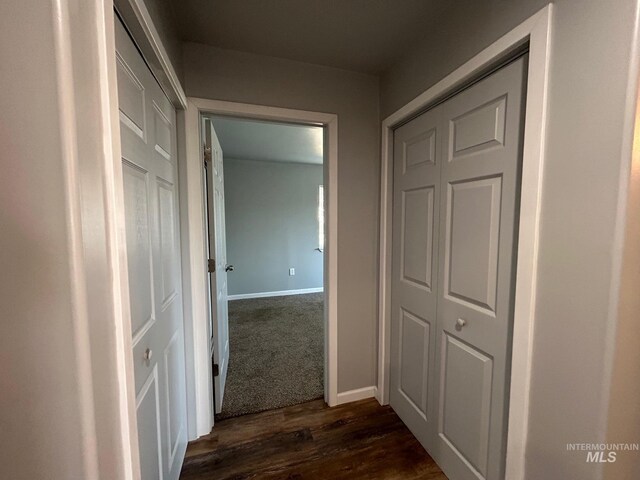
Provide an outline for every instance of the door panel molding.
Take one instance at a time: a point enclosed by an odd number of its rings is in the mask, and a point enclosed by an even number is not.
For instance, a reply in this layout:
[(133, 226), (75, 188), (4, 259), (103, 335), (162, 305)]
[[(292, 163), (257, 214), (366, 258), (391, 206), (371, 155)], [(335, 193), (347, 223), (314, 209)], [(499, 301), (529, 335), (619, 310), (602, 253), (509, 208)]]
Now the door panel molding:
[[(444, 247), (445, 265), (444, 274), (445, 296), (451, 300), (464, 303), (468, 307), (477, 309), (491, 316), (495, 316), (498, 273), (498, 243), (500, 231), (500, 208), (502, 189), (502, 175), (482, 178), (474, 178), (448, 183), (447, 188), (446, 227)], [(468, 223), (457, 218), (462, 215), (461, 206), (470, 210), (468, 216), (479, 218), (484, 214), (489, 215), (488, 230), (481, 236), (476, 232), (464, 231)], [(484, 195), (489, 197), (488, 211), (481, 211), (483, 198), (472, 198), (467, 191), (467, 198), (460, 198), (464, 190), (479, 189), (491, 189)], [(467, 244), (472, 243), (476, 245), (480, 242), (485, 241), (476, 255), (468, 256), (460, 260), (456, 259), (457, 241), (463, 243), (461, 250), (472, 250)], [(472, 279), (470, 273), (479, 271), (485, 274), (478, 278)], [(485, 280), (485, 285), (473, 285), (472, 280)], [(489, 262), (482, 262), (482, 253), (488, 254)], [(456, 188), (460, 192), (456, 201)]]
[[(471, 345), (446, 332), (442, 337), (442, 350), (441, 354), (443, 367), (441, 372), (440, 385), (438, 435), (451, 446), (452, 450), (471, 466), (472, 470), (479, 472), (481, 477), (486, 477), (489, 447), (489, 438), (493, 366), (492, 358)], [(449, 364), (458, 360), (457, 370), (467, 372), (473, 370), (473, 374), (457, 379), (452, 377), (449, 372)], [(469, 402), (477, 395), (482, 401), (475, 405)], [(447, 395), (453, 390), (451, 402), (447, 402)], [(476, 395), (472, 392), (474, 388), (481, 392)], [(477, 445), (471, 443), (475, 438)], [(475, 447), (475, 453), (469, 450)], [(471, 364), (475, 361), (476, 365)]]
[[(436, 160), (436, 145), (435, 141), (436, 129), (434, 128), (411, 138), (406, 140), (403, 144), (403, 163), (404, 161), (403, 173), (406, 173), (408, 169), (424, 164), (435, 164)], [(413, 153), (424, 153), (424, 158), (413, 159)]]
[[(500, 147), (504, 145), (505, 134), (506, 108), (507, 94), (473, 109), (455, 118), (450, 121), (450, 140), (448, 161), (452, 161), (478, 152)], [(472, 124), (471, 120), (480, 120), (484, 127), (480, 132), (469, 131), (468, 127), (472, 125), (478, 126), (478, 122)], [(482, 122), (482, 117), (486, 118), (487, 122)]]
[[(401, 280), (415, 285), (419, 288), (424, 288), (431, 293), (433, 278), (433, 265), (434, 207), (435, 185), (427, 185), (426, 186), (402, 191), (401, 250), (400, 256)], [(418, 220), (424, 217), (425, 221), (424, 231), (418, 232), (425, 240), (409, 238), (405, 227), (409, 223), (416, 224), (410, 220)], [(423, 200), (426, 205), (416, 205), (417, 209), (422, 206), (424, 210), (419, 210), (409, 217), (409, 198), (420, 195), (427, 195)], [(411, 245), (420, 245), (424, 243), (428, 244), (425, 251), (409, 251)], [(407, 272), (418, 273), (413, 271), (416, 266), (425, 270), (419, 275), (412, 276)], [(423, 252), (425, 258), (415, 258), (420, 256)]]
[[(176, 418), (173, 410), (178, 402), (178, 398), (172, 398), (169, 388), (165, 388), (166, 408), (166, 420), (167, 425), (166, 429), (167, 465), (169, 469), (172, 466), (177, 454), (180, 444), (179, 440), (181, 436), (184, 426), (184, 422), (180, 422), (177, 428), (172, 428), (172, 424)], [(179, 372), (172, 372), (171, 365), (175, 366), (175, 361), (171, 362), (169, 359), (171, 352), (176, 346), (177, 342), (180, 337), (176, 331), (167, 346), (164, 352), (163, 359), (165, 367), (165, 387), (174, 384), (178, 379)]]
[[(132, 288), (137, 290), (142, 287), (146, 290), (138, 295), (130, 295), (132, 339), (133, 346), (135, 346), (156, 321), (153, 282), (152, 249), (151, 241), (149, 204), (147, 203), (149, 182), (147, 170), (123, 158), (123, 176), (124, 184), (123, 188), (125, 207), (133, 208), (137, 212), (135, 218), (137, 222), (129, 227), (138, 229), (139, 235), (137, 245), (127, 244), (127, 252), (135, 251), (140, 248), (146, 248), (147, 253), (140, 258), (146, 260), (146, 264), (132, 270), (145, 270), (144, 280), (140, 278), (131, 278), (131, 270), (128, 272), (129, 282)], [(133, 198), (129, 198), (128, 185), (128, 178), (136, 178), (144, 187), (143, 192), (137, 189), (132, 192)], [(145, 321), (140, 318), (142, 311), (143, 305), (139, 305), (141, 295), (145, 297), (145, 303), (148, 308), (148, 312), (145, 316)], [(143, 199), (146, 203), (140, 203)], [(128, 205), (131, 200), (132, 205)]]
[[(116, 52), (118, 80), (118, 86), (123, 88), (123, 95), (126, 99), (126, 103), (120, 108), (120, 116), (123, 124), (130, 128), (136, 135), (145, 140), (145, 133), (146, 129), (145, 124), (145, 91), (144, 87), (131, 68), (120, 54)], [(140, 103), (136, 106), (134, 103)]]
[[(161, 260), (160, 271), (162, 282), (162, 294), (161, 310), (165, 311), (179, 293), (175, 283), (175, 277), (179, 273), (175, 268), (175, 263), (170, 260), (176, 256), (176, 237), (174, 207), (176, 203), (174, 184), (163, 179), (157, 177), (158, 197), (158, 217), (160, 237), (160, 256)], [(164, 223), (162, 212), (166, 207), (170, 207), (169, 221)], [(163, 201), (163, 191), (169, 194), (167, 201)], [(171, 250), (167, 253), (167, 247)]]
[[(151, 420), (154, 422), (155, 439), (156, 443), (151, 445), (154, 451), (149, 453), (145, 448), (140, 448), (140, 456), (141, 470), (149, 472), (149, 468), (158, 467), (158, 478), (162, 480), (163, 476), (163, 457), (161, 437), (161, 426), (159, 396), (158, 375), (157, 365), (154, 365), (153, 369), (146, 379), (139, 392), (136, 397), (136, 402), (137, 422), (139, 431), (145, 429), (140, 426), (141, 421), (149, 421), (147, 417), (150, 412), (154, 414)], [(150, 398), (149, 394), (154, 394), (151, 398), (151, 403), (141, 414), (141, 408), (146, 400)], [(149, 459), (150, 453), (153, 453), (153, 457)], [(144, 447), (150, 446), (145, 443)]]
[[(432, 325), (429, 321), (411, 313), (405, 309), (401, 309), (400, 315), (399, 338), (400, 336), (399, 359), (399, 391), (415, 409), (419, 415), (427, 422), (429, 413), (428, 414), (429, 401), (428, 392), (430, 357), (431, 351), (429, 347), (432, 331)], [(406, 332), (407, 328), (405, 324), (407, 320), (414, 322), (418, 327), (422, 327), (424, 331), (422, 338), (422, 348), (419, 347), (408, 350), (419, 350), (422, 354), (422, 364), (419, 377), (423, 380), (421, 385), (418, 385), (420, 399), (416, 399), (404, 386), (406, 376), (403, 368), (409, 359), (405, 357), (405, 344), (417, 340), (418, 335), (407, 335), (412, 332)]]
[(547, 97), (550, 54), (550, 41), (553, 5), (549, 4), (401, 108), (382, 121), (381, 178), (380, 270), (379, 295), (379, 341), (377, 397), (381, 404), (389, 404), (390, 383), (389, 378), (391, 355), (391, 306), (393, 195), (393, 130), (438, 101), (476, 79), (526, 44), (529, 52), (529, 68), (526, 75), (527, 82), (522, 174), (521, 202), (519, 212), (517, 270), (515, 297), (512, 362), (510, 384), (506, 466), (506, 478), (519, 480), (524, 478), (524, 457), (528, 423), (528, 412), (535, 299), (535, 286), (538, 245), (542, 172), (544, 161), (544, 142), (547, 119)]

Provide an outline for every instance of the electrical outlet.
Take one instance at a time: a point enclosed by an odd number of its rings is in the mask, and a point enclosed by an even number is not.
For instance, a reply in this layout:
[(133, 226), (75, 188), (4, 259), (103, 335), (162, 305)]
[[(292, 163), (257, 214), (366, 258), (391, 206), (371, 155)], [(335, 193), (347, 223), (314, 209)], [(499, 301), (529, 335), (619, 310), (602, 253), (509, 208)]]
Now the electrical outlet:
[(295, 276), (295, 268), (290, 268), (289, 271), (289, 276)]

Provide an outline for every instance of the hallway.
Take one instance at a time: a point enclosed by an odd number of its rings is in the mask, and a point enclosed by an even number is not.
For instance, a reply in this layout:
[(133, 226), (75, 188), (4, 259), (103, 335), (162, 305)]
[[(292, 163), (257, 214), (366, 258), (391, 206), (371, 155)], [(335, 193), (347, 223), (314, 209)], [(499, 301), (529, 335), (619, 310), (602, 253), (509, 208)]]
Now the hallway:
[(329, 409), (321, 400), (276, 410), (224, 420), (217, 423), (213, 433), (189, 444), (180, 479), (185, 480), (261, 478), (265, 479), (322, 479), (447, 480), (442, 472), (389, 406), (382, 407), (373, 398)]
[(0, 178), (0, 266), (0, 350), (3, 360), (0, 378), (0, 480), (58, 479), (263, 479), (640, 480), (640, 61), (640, 0), (241, 0), (2, 0), (0, 27), (3, 174)]

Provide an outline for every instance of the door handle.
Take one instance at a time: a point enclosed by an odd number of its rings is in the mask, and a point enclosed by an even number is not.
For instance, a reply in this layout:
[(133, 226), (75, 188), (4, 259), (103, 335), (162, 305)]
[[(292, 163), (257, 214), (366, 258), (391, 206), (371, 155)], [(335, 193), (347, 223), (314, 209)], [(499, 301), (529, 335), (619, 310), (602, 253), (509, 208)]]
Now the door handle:
[(455, 328), (457, 331), (461, 331), (462, 329), (466, 324), (467, 323), (465, 319), (460, 318), (459, 317), (456, 323)]
[(225, 271), (227, 272), (234, 271), (234, 266), (232, 265), (228, 265), (225, 267)]

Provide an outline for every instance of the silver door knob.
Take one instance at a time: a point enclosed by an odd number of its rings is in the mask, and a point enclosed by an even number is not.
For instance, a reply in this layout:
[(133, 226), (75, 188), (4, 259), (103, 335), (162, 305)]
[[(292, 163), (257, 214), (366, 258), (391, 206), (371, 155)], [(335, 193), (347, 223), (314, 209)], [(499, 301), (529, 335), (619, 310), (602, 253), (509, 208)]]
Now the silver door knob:
[(227, 272), (234, 271), (234, 266), (232, 265), (226, 265), (225, 270)]
[(152, 350), (149, 348), (147, 348), (144, 353), (143, 356), (144, 360), (148, 363), (150, 360), (152, 356)]
[(457, 331), (461, 331), (462, 329), (466, 324), (466, 320), (459, 318), (458, 319), (456, 323), (455, 328)]

